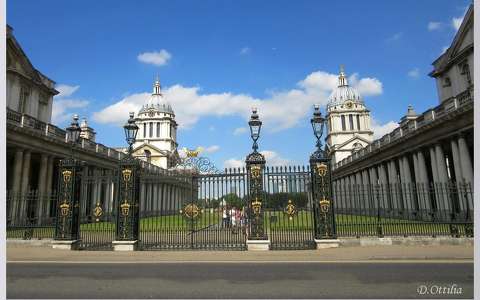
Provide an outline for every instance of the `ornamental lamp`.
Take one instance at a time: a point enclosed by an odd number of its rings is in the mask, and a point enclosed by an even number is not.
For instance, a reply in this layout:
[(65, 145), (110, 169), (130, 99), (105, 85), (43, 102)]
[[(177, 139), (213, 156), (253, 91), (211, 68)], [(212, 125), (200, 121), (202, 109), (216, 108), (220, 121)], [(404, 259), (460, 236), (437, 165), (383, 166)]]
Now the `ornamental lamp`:
[(314, 109), (313, 118), (311, 119), (311, 123), (314, 133), (314, 134), (317, 139), (317, 141), (319, 141), (323, 133), (325, 118), (322, 117), (319, 106), (315, 104)]
[(67, 129), (66, 127), (67, 135), (67, 141), (71, 143), (73, 145), (77, 143), (78, 143), (81, 131), (81, 129), (78, 123), (78, 120), (79, 118), (77, 114), (74, 114), (72, 120), (71, 124)]
[(252, 108), (252, 114), (250, 119), (248, 123), (250, 128), (251, 133), (251, 137), (254, 142), (253, 149), (257, 151), (258, 146), (257, 145), (257, 141), (260, 135), (260, 131), (261, 129), (262, 123), (259, 119), (259, 117), (257, 113), (257, 108)]
[(132, 146), (135, 142), (137, 134), (139, 127), (135, 124), (134, 113), (130, 112), (128, 121), (127, 122), (123, 127), (124, 128), (126, 140), (129, 145), (129, 153), (132, 147)]

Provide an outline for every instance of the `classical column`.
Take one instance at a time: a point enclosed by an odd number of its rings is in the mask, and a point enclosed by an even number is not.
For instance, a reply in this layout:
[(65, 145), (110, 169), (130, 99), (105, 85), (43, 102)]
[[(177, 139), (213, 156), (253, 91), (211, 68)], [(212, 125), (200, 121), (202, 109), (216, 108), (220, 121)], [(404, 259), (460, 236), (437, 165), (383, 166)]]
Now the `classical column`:
[(441, 144), (437, 143), (435, 146), (436, 160), (437, 164), (438, 180), (440, 184), (437, 193), (441, 202), (439, 201), (436, 203), (440, 205), (440, 208), (449, 211), (451, 208), (448, 195), (447, 184), (449, 180), (447, 172), (447, 168), (445, 160), (445, 156)]
[(415, 178), (414, 183), (419, 183), (420, 181), (420, 177), (418, 161), (417, 153), (413, 153), (412, 155), (414, 168), (414, 176)]
[(380, 206), (383, 208), (387, 208), (387, 209), (391, 208), (391, 206), (388, 201), (389, 201), (387, 191), (388, 191), (387, 184), (388, 184), (387, 175), (386, 169), (384, 163), (380, 163), (378, 167), (378, 169), (380, 188), (379, 193), (380, 191)]
[[(376, 171), (376, 167), (372, 167), (367, 171), (369, 171), (370, 183), (371, 187), (369, 193), (370, 193), (370, 197), (371, 207), (377, 209), (378, 207), (378, 202), (376, 198), (376, 188), (378, 183), (378, 179)], [(375, 213), (377, 212), (375, 209)]]
[(52, 190), (53, 179), (54, 161), (54, 157), (52, 156), (48, 156), (47, 171), (46, 189), (46, 193), (49, 194), (51, 194)]
[(463, 173), (460, 160), (460, 156), (458, 147), (457, 142), (456, 140), (452, 139), (450, 142), (452, 153), (453, 162), (455, 174), (456, 181), (458, 182), (462, 182), (464, 181), (463, 177)]
[(25, 218), (27, 206), (27, 195), (29, 187), (29, 181), (31, 158), (31, 151), (27, 150), (24, 153), (23, 157), (22, 174), (21, 178), (22, 178), (21, 188), (20, 203), (20, 211), (19, 215), (21, 219)]
[(360, 208), (364, 209), (366, 208), (365, 205), (363, 194), (363, 186), (361, 173), (362, 172), (358, 171), (355, 173), (355, 177), (356, 187), (357, 197), (358, 201), (357, 202)]
[(430, 191), (429, 179), (428, 178), (426, 161), (422, 150), (420, 150), (416, 153), (418, 173), (417, 188), (420, 196), (419, 203), (420, 209), (430, 210), (431, 208), (430, 195), (429, 191)]
[(38, 176), (39, 176), (38, 187), (37, 213), (37, 223), (38, 225), (42, 224), (42, 220), (44, 216), (44, 209), (48, 200), (46, 192), (46, 188), (48, 163), (48, 155), (43, 153), (42, 152), (40, 160), (40, 168)]
[(407, 153), (401, 160), (403, 163), (403, 193), (405, 204), (406, 204), (406, 208), (411, 211), (416, 209), (416, 206), (414, 204), (414, 199), (412, 191), (413, 191), (412, 186), (412, 179), (410, 166), (408, 157)]
[(460, 156), (460, 160), (462, 172), (463, 177), (465, 181), (473, 184), (473, 167), (467, 144), (464, 135), (461, 135), (458, 139), (458, 144)]
[(370, 194), (369, 190), (370, 186), (370, 182), (369, 178), (368, 171), (369, 170), (365, 169), (361, 171), (362, 179), (362, 185), (363, 183), (362, 190), (363, 200), (364, 206), (366, 209), (370, 209), (371, 207), (370, 198)]
[(398, 179), (396, 165), (394, 160), (391, 160), (387, 163), (388, 173), (389, 189), (388, 189), (392, 203), (392, 208), (395, 209), (399, 209), (400, 207), (399, 203), (398, 184)]
[(15, 152), (14, 162), (13, 175), (12, 182), (13, 180), (12, 189), (12, 193), (10, 205), (10, 214), (9, 219), (7, 216), (7, 220), (10, 219), (13, 223), (17, 219), (18, 213), (19, 202), (21, 198), (20, 195), (21, 189), (22, 167), (24, 151), (18, 148)]

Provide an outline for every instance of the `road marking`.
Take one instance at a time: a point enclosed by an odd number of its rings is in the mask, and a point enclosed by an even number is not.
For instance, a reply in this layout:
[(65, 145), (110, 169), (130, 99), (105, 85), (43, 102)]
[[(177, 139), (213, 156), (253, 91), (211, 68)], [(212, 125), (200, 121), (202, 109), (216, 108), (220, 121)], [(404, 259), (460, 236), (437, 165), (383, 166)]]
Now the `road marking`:
[(298, 263), (309, 264), (313, 263), (317, 264), (340, 263), (344, 264), (353, 263), (363, 263), (367, 264), (372, 263), (379, 263), (400, 264), (411, 263), (434, 264), (440, 263), (457, 264), (469, 264), (473, 263), (473, 259), (433, 259), (429, 260), (419, 259), (395, 260), (389, 259), (382, 259), (380, 260), (341, 260), (319, 261), (273, 261), (251, 260), (240, 260), (236, 261), (218, 260), (204, 260), (200, 261), (180, 260), (160, 261), (156, 260), (150, 261), (75, 261), (69, 261), (29, 260), (15, 260), (7, 261), (7, 263), (14, 264), (175, 264), (202, 263), (210, 264), (214, 263), (221, 264), (229, 264), (248, 263), (252, 264), (259, 263), (279, 263), (283, 264), (290, 263)]

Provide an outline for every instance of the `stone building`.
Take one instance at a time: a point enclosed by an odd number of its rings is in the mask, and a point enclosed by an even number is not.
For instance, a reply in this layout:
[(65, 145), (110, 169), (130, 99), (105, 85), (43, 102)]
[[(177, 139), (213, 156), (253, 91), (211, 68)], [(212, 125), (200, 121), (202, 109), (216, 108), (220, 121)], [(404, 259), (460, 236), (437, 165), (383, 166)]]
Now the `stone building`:
[(135, 144), (133, 146), (133, 154), (134, 156), (160, 167), (166, 169), (174, 167), (179, 158), (177, 150), (178, 145), (176, 141), (177, 131), (177, 125), (174, 112), (170, 104), (166, 100), (161, 90), (160, 82), (157, 78), (153, 86), (153, 91), (151, 96), (147, 103), (145, 103), (137, 114), (136, 123), (139, 127)]
[(326, 140), (329, 146), (330, 152), (334, 163), (338, 162), (355, 152), (370, 144), (373, 139), (373, 133), (370, 126), (371, 121), (369, 111), (366, 107), (360, 95), (356, 89), (348, 85), (347, 79), (342, 65), (340, 72), (338, 86), (331, 94), (327, 106), (327, 135)]
[[(436, 187), (446, 183), (473, 183), (473, 130), (474, 126), (473, 119), (474, 96), (473, 91), (473, 5), (471, 5), (450, 47), (433, 64), (434, 69), (429, 75), (436, 79), (439, 101), (439, 105), (417, 115), (411, 106), (399, 123), (399, 127), (364, 148), (333, 164), (333, 185), (339, 188), (353, 185), (382, 184), (409, 186), (419, 184)], [(448, 209), (454, 203), (440, 195), (435, 191), (435, 196), (423, 198), (404, 195), (405, 206), (429, 209), (433, 207), (444, 207)], [(470, 209), (474, 206), (470, 197)]]

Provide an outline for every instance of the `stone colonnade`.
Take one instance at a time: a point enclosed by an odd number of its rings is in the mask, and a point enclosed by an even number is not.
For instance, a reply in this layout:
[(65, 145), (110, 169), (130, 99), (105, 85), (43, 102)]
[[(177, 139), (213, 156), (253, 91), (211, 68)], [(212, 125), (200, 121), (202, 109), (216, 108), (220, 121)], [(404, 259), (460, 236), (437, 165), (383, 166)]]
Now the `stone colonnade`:
[[(445, 140), (441, 140), (426, 146), (402, 153), (387, 160), (381, 161), (366, 168), (360, 169), (336, 178), (333, 183), (337, 199), (335, 204), (339, 210), (346, 209), (362, 209), (367, 212), (371, 210), (373, 214), (378, 208), (392, 210), (417, 211), (441, 210), (448, 211), (454, 210), (458, 211), (473, 210), (473, 193), (462, 194), (466, 186), (473, 192), (473, 143), (470, 132), (455, 135)], [(452, 190), (452, 182), (455, 191)]]

